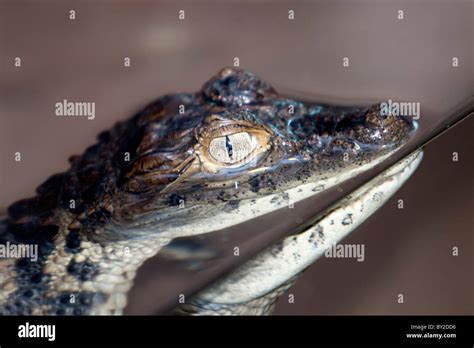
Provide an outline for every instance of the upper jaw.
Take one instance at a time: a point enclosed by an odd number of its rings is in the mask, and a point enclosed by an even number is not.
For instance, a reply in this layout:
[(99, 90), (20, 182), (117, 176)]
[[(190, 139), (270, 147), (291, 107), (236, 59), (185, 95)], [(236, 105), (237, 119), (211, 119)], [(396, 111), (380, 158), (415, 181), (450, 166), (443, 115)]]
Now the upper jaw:
[(313, 104), (306, 104), (301, 107), (301, 111), (292, 117), (286, 116), (286, 129), (279, 129), (283, 137), (293, 141), (296, 145), (296, 151), (304, 151), (318, 152), (325, 151), (330, 153), (347, 151), (355, 153), (360, 152), (378, 152), (387, 149), (393, 149), (405, 143), (416, 128), (416, 122), (405, 117), (389, 116), (381, 116), (379, 104), (365, 108), (357, 107), (342, 107)]

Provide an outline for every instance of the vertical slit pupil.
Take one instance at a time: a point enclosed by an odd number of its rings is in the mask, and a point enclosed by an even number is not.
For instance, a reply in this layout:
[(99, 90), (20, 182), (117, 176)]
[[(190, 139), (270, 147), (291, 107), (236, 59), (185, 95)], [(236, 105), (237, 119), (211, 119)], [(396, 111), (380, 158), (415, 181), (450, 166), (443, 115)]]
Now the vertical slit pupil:
[(229, 157), (232, 158), (233, 154), (233, 149), (232, 144), (229, 137), (227, 135), (226, 137), (226, 143), (225, 143)]

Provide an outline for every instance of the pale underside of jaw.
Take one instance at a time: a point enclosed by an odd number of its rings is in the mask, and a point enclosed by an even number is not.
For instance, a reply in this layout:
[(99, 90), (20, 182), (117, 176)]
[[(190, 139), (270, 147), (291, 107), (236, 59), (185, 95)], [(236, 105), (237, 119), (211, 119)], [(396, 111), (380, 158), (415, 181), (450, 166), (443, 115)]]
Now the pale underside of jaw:
[(301, 272), (321, 256), (326, 250), (334, 245), (355, 229), (377, 210), (394, 194), (415, 171), (422, 159), (422, 151), (419, 150), (406, 157), (331, 207), (317, 219), (315, 224), (308, 229), (301, 233), (287, 237), (282, 244), (278, 243), (269, 248), (234, 271), (228, 276), (220, 280), (210, 287), (197, 294), (197, 298), (215, 303), (221, 303), (226, 304), (247, 302), (264, 295), (279, 287)]

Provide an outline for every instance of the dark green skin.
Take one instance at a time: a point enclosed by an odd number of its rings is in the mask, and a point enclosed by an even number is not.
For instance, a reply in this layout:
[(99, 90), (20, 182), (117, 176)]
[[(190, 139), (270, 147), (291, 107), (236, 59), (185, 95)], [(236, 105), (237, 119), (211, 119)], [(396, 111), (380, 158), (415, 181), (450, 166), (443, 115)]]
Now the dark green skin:
[[(201, 91), (191, 94), (175, 94), (161, 97), (131, 118), (118, 123), (111, 129), (99, 134), (97, 143), (86, 150), (83, 155), (70, 157), (71, 168), (66, 172), (54, 175), (37, 188), (37, 196), (14, 203), (8, 208), (8, 216), (0, 223), (0, 243), (34, 243), (39, 245), (40, 255), (38, 262), (34, 263), (26, 259), (14, 261), (15, 288), (0, 305), (0, 314), (36, 314), (32, 309), (44, 306), (43, 314), (63, 314), (80, 315), (90, 313), (93, 308), (105, 302), (110, 294), (99, 292), (78, 291), (73, 294), (79, 299), (73, 304), (68, 303), (71, 292), (57, 290), (51, 286), (50, 275), (43, 273), (49, 257), (58, 247), (58, 235), (63, 234), (65, 240), (64, 253), (73, 255), (82, 252), (81, 240), (105, 247), (110, 243), (148, 237), (149, 232), (158, 233), (203, 217), (208, 217), (214, 210), (238, 205), (242, 200), (253, 199), (299, 185), (315, 175), (335, 175), (346, 168), (367, 163), (395, 149), (405, 142), (414, 128), (412, 123), (405, 118), (380, 115), (378, 105), (367, 108), (331, 106), (304, 102), (282, 97), (265, 82), (247, 71), (228, 68), (221, 71), (204, 85)], [(243, 121), (250, 128), (263, 129), (271, 134), (270, 148), (251, 163), (235, 168), (223, 168), (215, 173), (191, 170), (198, 160), (194, 152), (201, 135), (212, 130), (219, 134), (221, 123), (236, 124)], [(79, 282), (92, 281), (105, 270), (90, 260), (79, 262), (70, 261), (65, 271)], [(254, 168), (266, 168), (258, 174), (250, 173)], [(185, 202), (187, 209), (176, 209), (181, 202)], [(343, 153), (349, 153), (349, 160), (343, 160)], [(237, 180), (241, 190), (233, 189)], [(184, 105), (184, 113), (180, 113), (180, 105)], [(76, 204), (71, 208), (71, 199)]]

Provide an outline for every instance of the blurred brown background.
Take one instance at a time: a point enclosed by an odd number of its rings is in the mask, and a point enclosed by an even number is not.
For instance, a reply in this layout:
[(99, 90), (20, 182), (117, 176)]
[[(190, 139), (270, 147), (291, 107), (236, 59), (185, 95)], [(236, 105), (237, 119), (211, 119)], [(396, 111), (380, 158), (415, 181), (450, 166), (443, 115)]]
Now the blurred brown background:
[[(33, 193), (35, 187), (53, 173), (67, 169), (67, 158), (82, 151), (93, 142), (97, 133), (121, 119), (127, 118), (145, 104), (165, 93), (196, 90), (221, 67), (232, 65), (234, 56), (239, 58), (241, 66), (265, 78), (278, 88), (312, 95), (320, 99), (361, 100), (397, 99), (421, 103), (422, 118), (428, 123), (446, 115), (473, 93), (473, 1), (435, 1), (153, 1), (4, 1), (0, 3), (0, 50), (1, 68), (0, 91), (0, 207)], [(473, 247), (473, 120), (469, 119), (430, 145), (420, 168), (413, 177), (385, 207), (345, 240), (346, 243), (365, 243), (366, 260), (360, 264), (353, 259), (322, 259), (312, 266), (289, 292), (295, 294), (295, 304), (289, 304), (285, 295), (280, 299), (276, 314), (474, 314)], [(64, 100), (96, 102), (96, 119), (62, 118), (54, 116), (54, 103)], [(123, 67), (123, 57), (131, 57), (131, 68)], [(398, 293), (404, 293), (405, 304), (397, 304)], [(396, 200), (404, 199), (405, 209), (397, 209)], [(21, 57), (22, 67), (14, 67), (14, 57)], [(459, 246), (459, 256), (452, 257), (452, 246)], [(22, 162), (13, 161), (17, 150), (22, 154)], [(178, 20), (178, 10), (185, 10), (185, 20)], [(288, 20), (288, 10), (295, 10), (295, 20)], [(452, 162), (452, 152), (459, 152), (459, 162)], [(342, 66), (343, 56), (351, 60), (348, 68)], [(69, 20), (70, 9), (76, 10), (76, 20)], [(459, 58), (459, 67), (452, 67), (452, 57)], [(404, 20), (397, 19), (399, 9), (403, 11)]]

